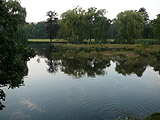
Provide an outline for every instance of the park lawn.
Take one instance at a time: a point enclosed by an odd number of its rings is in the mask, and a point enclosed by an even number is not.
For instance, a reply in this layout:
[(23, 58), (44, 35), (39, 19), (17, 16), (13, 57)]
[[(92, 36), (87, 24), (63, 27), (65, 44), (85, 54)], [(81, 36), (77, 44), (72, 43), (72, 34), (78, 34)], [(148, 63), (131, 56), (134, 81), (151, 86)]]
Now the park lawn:
[[(160, 40), (154, 39), (138, 39), (134, 40), (135, 42), (135, 44), (140, 44), (153, 45), (157, 45), (155, 44), (160, 45)], [(50, 39), (28, 39), (28, 42), (38, 42), (36, 43), (41, 42), (45, 42), (43, 43), (47, 42), (45, 43), (50, 42)], [(68, 41), (64, 39), (53, 39), (52, 42), (55, 43), (67, 43)], [(107, 41), (105, 42), (113, 44), (115, 40), (116, 39), (107, 39)], [(87, 40), (88, 39), (84, 39), (84, 43), (89, 43), (90, 41), (89, 39)], [(91, 44), (93, 43), (94, 44), (95, 43), (95, 39), (91, 39)]]
[[(28, 39), (28, 42), (50, 42), (50, 39)], [(62, 39), (52, 39), (52, 42), (68, 42), (66, 40)]]
[[(50, 42), (50, 39), (28, 39), (29, 42)], [(52, 39), (52, 42), (67, 42), (67, 40), (61, 39)], [(88, 42), (90, 40), (85, 39), (84, 42)], [(92, 39), (91, 38), (91, 42), (94, 42), (96, 40)]]
[[(28, 39), (28, 42), (50, 42), (50, 39)], [(61, 39), (53, 39), (52, 42), (67, 42), (67, 40)], [(114, 41), (114, 39), (109, 39), (107, 40), (109, 43)], [(89, 38), (88, 40), (86, 39), (85, 39), (84, 42), (90, 42)], [(95, 40), (96, 39), (91, 39), (91, 42), (94, 42)]]

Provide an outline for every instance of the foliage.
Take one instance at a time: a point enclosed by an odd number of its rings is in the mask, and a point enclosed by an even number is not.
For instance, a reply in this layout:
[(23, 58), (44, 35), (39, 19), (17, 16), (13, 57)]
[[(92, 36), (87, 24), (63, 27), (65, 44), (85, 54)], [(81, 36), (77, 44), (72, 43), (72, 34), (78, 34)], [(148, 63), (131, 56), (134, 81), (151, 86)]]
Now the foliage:
[[(5, 3), (5, 1), (1, 1), (1, 4), (0, 4), (4, 9), (3, 8), (1, 12), (4, 14), (0, 14), (0, 17), (3, 23), (1, 24), (0, 28), (0, 75), (3, 81), (3, 77), (10, 77), (8, 76), (4, 76), (4, 75), (9, 68), (10, 73), (11, 72), (15, 72), (16, 74), (16, 70), (18, 71), (20, 70), (21, 72), (21, 66), (23, 70), (23, 68), (20, 63), (24, 63), (31, 58), (34, 57), (35, 53), (33, 49), (29, 48), (27, 48), (23, 45), (21, 44), (17, 44), (17, 42), (18, 41), (14, 40), (14, 34), (16, 33), (18, 24), (18, 21), (21, 20), (23, 21), (24, 20), (24, 16), (20, 16), (19, 13), (17, 13), (16, 9), (19, 9), (20, 5), (17, 1), (13, 1), (9, 0), (8, 3)], [(7, 10), (9, 10), (5, 4), (7, 4), (11, 10), (9, 11)], [(9, 29), (5, 30), (7, 29), (3, 29), (7, 27)], [(13, 4), (13, 10), (11, 7)], [(6, 31), (10, 33), (5, 33)], [(7, 68), (6, 66), (7, 64)], [(17, 17), (14, 17), (15, 16)]]
[[(15, 0), (8, 0), (6, 3), (6, 8), (9, 15), (8, 17), (9, 17), (8, 19), (11, 24), (9, 25), (12, 26), (8, 29), (5, 28), (3, 31), (6, 31), (6, 35), (10, 38), (15, 39), (17, 43), (25, 43), (27, 41), (27, 37), (24, 29), (25, 20), (26, 16), (26, 12), (25, 8), (24, 8), (21, 6), (19, 1)], [(10, 31), (11, 30), (13, 31)]]
[(149, 23), (149, 16), (145, 8), (143, 7), (138, 10), (138, 11), (142, 17), (145, 24)]
[[(7, 2), (4, 0), (0, 0), (0, 79), (0, 87), (8, 86), (8, 88), (14, 88), (23, 85), (23, 80), (22, 80), (25, 75), (27, 75), (28, 71), (26, 63), (29, 59), (35, 56), (35, 52), (33, 49), (29, 48), (27, 48), (24, 44), (20, 44), (20, 43), (24, 43), (23, 38), (25, 38), (25, 33), (23, 30), (23, 26), (25, 22), (25, 18), (26, 14), (25, 9), (21, 7), (20, 3), (18, 1), (8, 0)], [(0, 100), (5, 100), (5, 95), (4, 91), (0, 89)], [(5, 106), (0, 102), (0, 109), (2, 110)]]
[(140, 8), (138, 12), (139, 12), (143, 19), (143, 24), (144, 28), (143, 26), (142, 37), (143, 39), (147, 39), (152, 38), (153, 40), (154, 36), (154, 28), (150, 20), (149, 21), (149, 16), (145, 8), (143, 7), (141, 8)]
[(118, 33), (118, 36), (117, 41), (120, 43), (132, 43), (135, 41), (133, 40), (141, 37), (141, 35), (143, 28), (143, 19), (140, 13), (136, 11), (131, 10), (129, 11), (122, 12), (117, 15)]
[(156, 37), (160, 40), (160, 14), (158, 14), (156, 19), (154, 20), (153, 21), (154, 26), (155, 30)]
[(30, 39), (43, 39), (47, 38), (47, 36), (45, 32), (45, 25), (46, 27), (45, 21), (40, 21), (42, 22), (34, 23), (26, 23), (24, 27), (25, 31), (26, 29), (27, 37)]
[(104, 40), (106, 40), (108, 36), (107, 37), (108, 30), (110, 23), (108, 19), (103, 15), (105, 15), (105, 11), (104, 9), (96, 10), (98, 9), (93, 7), (88, 9), (88, 11), (83, 10), (81, 7), (77, 7), (72, 10), (69, 10), (61, 15), (62, 19), (59, 23), (61, 27), (60, 31), (59, 32), (59, 36), (62, 38), (66, 39), (71, 43), (83, 43), (84, 39), (90, 39), (91, 42), (91, 39), (95, 39), (95, 42), (104, 42)]
[(111, 22), (111, 24), (109, 28), (109, 39), (115, 39), (117, 35), (117, 23), (116, 19), (113, 19)]
[(144, 120), (159, 120), (160, 118), (160, 113), (155, 113), (151, 115)]
[[(31, 39), (41, 39), (50, 38), (55, 39), (56, 38), (63, 39), (71, 43), (75, 43), (79, 44), (83, 43), (87, 41), (89, 43), (87, 44), (96, 43), (134, 43), (135, 38), (136, 39), (155, 39), (156, 35), (155, 34), (155, 28), (153, 24), (154, 22), (150, 20), (147, 12), (145, 8), (141, 8), (138, 10), (130, 10), (123, 12), (121, 12), (118, 16), (117, 14), (117, 19), (110, 20), (105, 17), (106, 13), (105, 9), (102, 9), (98, 10), (98, 9), (94, 7), (88, 8), (88, 10), (85, 10), (78, 6), (78, 7), (75, 8), (67, 11), (62, 14), (60, 19), (57, 18), (57, 13), (54, 11), (49, 11), (47, 16), (51, 16), (47, 19), (48, 21), (46, 25), (44, 21), (43, 21), (36, 23), (27, 23), (23, 29), (27, 32), (27, 36)], [(106, 39), (112, 39), (116, 39), (114, 42)], [(152, 44), (156, 44), (156, 42), (152, 41), (154, 42), (149, 42)], [(51, 21), (53, 22), (52, 27), (51, 26)], [(54, 20), (49, 20), (50, 18)], [(48, 32), (49, 34), (50, 32), (50, 37), (49, 36)]]
[(46, 22), (46, 33), (49, 38), (50, 38), (50, 42), (52, 42), (52, 38), (53, 39), (57, 36), (59, 28), (58, 21), (58, 16), (57, 18), (58, 14), (54, 11), (48, 11), (47, 14), (48, 18), (49, 17)]
[(150, 45), (155, 45), (158, 44), (156, 45), (160, 44), (160, 41), (156, 39), (137, 39), (133, 41), (135, 42), (133, 43), (137, 44)]
[[(47, 71), (50, 73), (54, 73), (58, 71), (58, 69), (61, 69), (65, 73), (75, 77), (78, 78), (82, 77), (86, 75), (90, 77), (94, 77), (97, 75), (104, 75), (106, 72), (104, 68), (108, 66), (110, 66), (110, 62), (111, 60), (116, 63), (116, 64), (115, 68), (118, 73), (125, 75), (135, 74), (139, 77), (141, 77), (149, 64), (152, 68), (160, 74), (160, 46), (158, 45), (142, 46), (144, 45), (135, 45), (123, 44), (119, 45), (113, 44), (107, 45), (109, 44), (101, 45), (90, 45), (78, 44), (80, 45), (74, 44), (54, 44), (54, 48), (48, 48), (47, 44), (38, 43), (36, 44), (31, 44), (32, 47), (36, 49), (41, 56), (45, 56), (47, 58), (46, 62), (48, 66)], [(41, 48), (46, 48), (45, 50)]]

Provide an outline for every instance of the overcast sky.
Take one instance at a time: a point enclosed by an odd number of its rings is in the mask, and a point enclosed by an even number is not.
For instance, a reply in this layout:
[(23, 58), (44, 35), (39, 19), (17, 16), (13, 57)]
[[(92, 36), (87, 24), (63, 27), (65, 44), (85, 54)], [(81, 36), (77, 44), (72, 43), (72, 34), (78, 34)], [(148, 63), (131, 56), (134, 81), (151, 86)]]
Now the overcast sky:
[(111, 19), (116, 18), (117, 14), (121, 12), (121, 11), (130, 10), (137, 10), (142, 7), (146, 8), (147, 11), (149, 15), (150, 19), (152, 19), (156, 18), (156, 14), (160, 14), (160, 0), (21, 0), (21, 5), (26, 8), (27, 14), (26, 22), (37, 22), (46, 20), (46, 12), (48, 12), (50, 10), (54, 10), (58, 13), (59, 17), (61, 14), (69, 9), (72, 9), (78, 5), (84, 9), (86, 9), (90, 7), (95, 7), (99, 9), (107, 9), (105, 10), (109, 12), (106, 14), (107, 18)]

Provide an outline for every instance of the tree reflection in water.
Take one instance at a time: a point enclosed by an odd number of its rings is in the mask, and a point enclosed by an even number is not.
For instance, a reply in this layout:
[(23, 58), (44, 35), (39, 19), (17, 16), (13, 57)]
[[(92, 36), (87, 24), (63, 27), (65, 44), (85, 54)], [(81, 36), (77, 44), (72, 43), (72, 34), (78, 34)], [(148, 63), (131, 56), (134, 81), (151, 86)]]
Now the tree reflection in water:
[(116, 61), (116, 66), (115, 70), (120, 74), (124, 75), (124, 76), (132, 74), (136, 74), (139, 78), (140, 77), (142, 76), (144, 71), (145, 71), (148, 64), (144, 61), (143, 60), (142, 58), (135, 59), (131, 60), (124, 57), (125, 58), (121, 58), (121, 59)]
[[(1, 88), (0, 91), (0, 99), (1, 100), (3, 100), (4, 101), (6, 97), (6, 96), (3, 90)], [(0, 110), (3, 110), (4, 106), (5, 107), (2, 103), (0, 100), (0, 103)]]
[(78, 78), (82, 77), (86, 75), (89, 77), (94, 77), (97, 75), (104, 75), (108, 72), (106, 72), (106, 67), (110, 67), (110, 61), (112, 60), (117, 63), (116, 64), (115, 70), (116, 72), (125, 76), (128, 75), (135, 74), (139, 77), (143, 77), (142, 76), (147, 67), (148, 66), (149, 66), (153, 67), (154, 71), (158, 71), (160, 75), (160, 59), (158, 55), (156, 55), (153, 57), (141, 56), (139, 55), (138, 57), (134, 58), (132, 58), (124, 56), (116, 56), (108, 58), (106, 57), (99, 58), (99, 57), (94, 56), (94, 58), (76, 58), (78, 57), (70, 58), (64, 57), (64, 56), (63, 52), (54, 52), (52, 48), (48, 47), (50, 45), (48, 44), (31, 44), (32, 47), (38, 51), (39, 56), (47, 58), (46, 61), (48, 67), (47, 71), (50, 73), (56, 73), (58, 70), (59, 69), (64, 72), (64, 73), (72, 76), (76, 78)]
[(87, 75), (87, 77), (96, 77), (96, 75), (104, 75), (108, 72), (106, 72), (106, 67), (109, 67), (110, 65), (110, 60), (102, 59), (90, 58), (86, 59), (86, 58), (84, 59), (64, 59), (62, 60), (62, 64), (60, 64), (61, 66), (61, 71), (62, 71), (67, 74), (70, 75), (74, 76), (75, 78), (79, 78), (85, 76), (83, 75)]
[[(27, 65), (25, 62), (20, 62), (18, 63), (10, 63), (3, 65), (3, 69), (0, 70), (0, 87), (8, 87), (8, 89), (13, 89), (17, 87), (24, 86), (24, 82), (23, 80), (24, 76), (25, 76), (28, 74), (28, 70)], [(1, 88), (0, 91), (0, 110), (4, 110), (2, 109), (6, 106), (2, 104), (2, 101), (5, 101), (6, 96), (4, 91)]]
[(56, 55), (54, 55), (55, 51), (53, 51), (53, 47), (52, 49), (49, 45), (49, 47), (47, 47), (43, 53), (41, 53), (42, 56), (43, 54), (45, 58), (48, 58), (44, 61), (46, 62), (48, 66), (47, 71), (50, 73), (56, 73), (58, 71), (59, 67), (63, 73), (64, 71), (64, 73), (72, 76), (76, 78), (79, 78), (85, 76), (83, 75), (87, 75), (87, 77), (96, 77), (96, 75), (104, 75), (108, 72), (106, 72), (106, 67), (109, 67), (111, 64), (109, 59), (97, 59), (96, 57), (94, 58), (87, 58), (83, 59), (77, 58), (71, 59), (73, 58), (65, 58), (58, 54)]

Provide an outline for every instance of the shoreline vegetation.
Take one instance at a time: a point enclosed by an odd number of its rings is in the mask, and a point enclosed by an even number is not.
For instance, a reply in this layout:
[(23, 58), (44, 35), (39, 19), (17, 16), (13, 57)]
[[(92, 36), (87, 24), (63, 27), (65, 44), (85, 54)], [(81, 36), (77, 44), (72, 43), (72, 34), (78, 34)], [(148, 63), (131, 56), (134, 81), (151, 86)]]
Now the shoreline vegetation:
[(84, 58), (88, 57), (101, 56), (108, 57), (112, 57), (118, 55), (125, 55), (127, 57), (136, 57), (140, 56), (147, 57), (158, 56), (159, 58), (160, 52), (160, 45), (149, 45), (133, 44), (134, 45), (126, 44), (97, 44), (93, 45), (81, 44), (53, 44), (53, 46), (52, 50), (59, 51), (57, 52), (64, 54), (61, 56), (63, 56), (69, 57), (71, 55), (73, 57), (84, 57)]
[[(101, 58), (105, 58), (105, 57), (109, 58), (113, 58), (116, 56), (123, 56), (127, 58), (134, 59), (138, 57), (151, 57), (149, 58), (156, 57), (158, 60), (160, 57), (160, 45), (156, 45), (140, 44), (69, 44), (55, 43), (53, 42), (51, 47), (52, 55), (57, 55), (61, 57), (74, 59), (75, 58), (95, 58), (93, 57)], [(40, 42), (35, 42), (35, 44), (38, 43)]]
[(80, 62), (84, 60), (82, 59), (88, 59), (91, 61), (99, 63), (106, 61), (116, 61), (117, 64), (116, 71), (124, 75), (134, 73), (139, 77), (140, 77), (144, 74), (143, 73), (148, 65), (153, 67), (155, 71), (158, 71), (160, 75), (160, 45), (146, 45), (136, 44), (132, 45), (128, 44), (98, 44), (94, 45), (80, 44), (81, 45), (73, 44), (54, 44), (54, 46), (51, 46), (51, 59), (56, 60), (61, 60), (61, 59), (65, 61), (66, 59), (73, 60), (77, 60)]
[[(133, 44), (71, 44), (53, 43), (51, 46), (50, 43), (40, 43), (36, 42), (38, 43), (32, 43), (31, 42), (30, 47), (36, 47), (37, 49), (40, 44), (42, 50), (39, 50), (44, 52), (46, 53), (42, 53), (51, 61), (54, 62), (58, 65), (63, 66), (67, 66), (71, 71), (69, 73), (76, 78), (78, 78), (84, 75), (84, 72), (80, 75), (76, 73), (73, 72), (76, 72), (71, 70), (75, 66), (77, 66), (80, 71), (85, 71), (86, 71), (88, 77), (93, 77), (96, 75), (89, 75), (90, 71), (95, 72), (98, 68), (100, 71), (99, 66), (97, 69), (96, 65), (100, 65), (102, 70), (106, 65), (110, 65), (110, 61), (116, 62), (116, 71), (121, 74), (124, 75), (136, 74), (140, 78), (147, 67), (147, 66), (151, 66), (156, 71), (160, 74), (160, 45), (153, 45)], [(72, 65), (72, 61), (76, 61), (74, 65)], [(99, 72), (98, 75), (102, 73), (104, 72)], [(92, 67), (93, 64), (96, 67)], [(64, 71), (64, 72), (68, 73), (68, 71)], [(62, 61), (60, 62), (57, 61)]]

